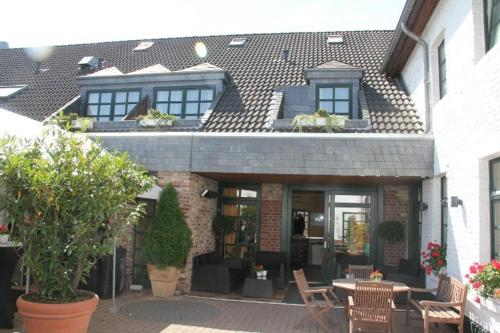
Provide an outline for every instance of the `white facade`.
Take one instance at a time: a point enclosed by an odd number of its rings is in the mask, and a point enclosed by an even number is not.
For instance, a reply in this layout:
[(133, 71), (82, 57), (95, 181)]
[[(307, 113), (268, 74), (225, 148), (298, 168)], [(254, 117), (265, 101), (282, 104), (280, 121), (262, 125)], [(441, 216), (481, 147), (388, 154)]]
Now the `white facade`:
[[(500, 156), (500, 44), (485, 53), (485, 45), (482, 0), (443, 0), (438, 4), (421, 37), (429, 44), (430, 52), (432, 123), (432, 131), (435, 141), (434, 177), (423, 181), (423, 201), (429, 203), (429, 209), (423, 213), (422, 240), (423, 247), (428, 241), (440, 241), (440, 176), (446, 176), (448, 184), (448, 206), (452, 195), (463, 200), (463, 205), (455, 208), (448, 207), (449, 212), (447, 242), (448, 246), (448, 274), (465, 282), (464, 276), (473, 262), (488, 262), (491, 258), (491, 239), (489, 189), (489, 161)], [(423, 118), (425, 107), (423, 77), (422, 49), (416, 46), (402, 72), (402, 76)], [(470, 291), (467, 307), (468, 316), (492, 332), (500, 332), (500, 306), (495, 307), (488, 303), (493, 312), (485, 310), (479, 305), (471, 301), (476, 295)], [(437, 48), (444, 39), (445, 43), (447, 88), (447, 93), (440, 101), (439, 94)], [(429, 286), (435, 285), (436, 279), (432, 277), (427, 280)]]

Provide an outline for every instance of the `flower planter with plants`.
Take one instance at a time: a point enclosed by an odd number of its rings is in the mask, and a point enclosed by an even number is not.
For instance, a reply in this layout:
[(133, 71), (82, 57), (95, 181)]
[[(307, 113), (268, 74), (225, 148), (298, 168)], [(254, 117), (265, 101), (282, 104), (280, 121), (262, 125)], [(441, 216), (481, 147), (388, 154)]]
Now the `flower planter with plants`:
[(181, 269), (185, 264), (188, 255), (192, 247), (191, 230), (186, 223), (182, 209), (179, 204), (177, 193), (174, 187), (169, 182), (161, 192), (156, 213), (152, 223), (146, 233), (144, 243), (144, 253), (147, 264), (148, 273), (152, 287), (153, 296), (164, 298), (168, 298), (174, 295), (176, 289), (177, 281), (180, 277)]
[(426, 250), (421, 252), (422, 260), (420, 265), (422, 269), (424, 269), (427, 275), (433, 274), (435, 276), (442, 275), (446, 275), (446, 267), (447, 263), (446, 258), (446, 248), (438, 243), (433, 242), (429, 242), (426, 247)]
[(320, 129), (329, 132), (340, 132), (344, 126), (346, 116), (330, 115), (326, 110), (320, 109), (312, 115), (299, 115), (295, 116), (292, 122), (292, 127), (302, 133), (305, 130), (312, 130), (312, 131)]
[(73, 130), (82, 131), (93, 128), (94, 119), (86, 117), (80, 117), (77, 113), (73, 113), (65, 114), (61, 111), (53, 120), (56, 124), (65, 129), (69, 129)]
[(149, 109), (146, 115), (138, 117), (139, 123), (141, 127), (169, 127), (173, 125), (177, 121), (177, 117), (175, 115), (165, 114), (161, 113), (159, 110), (153, 109)]
[(31, 279), (36, 287), (35, 291), (20, 296), (17, 301), (19, 312), (28, 333), (81, 333), (87, 331), (90, 319), (98, 303), (98, 297), (93, 293), (79, 290), (78, 286), (86, 279), (98, 256), (112, 252), (113, 241), (128, 224), (136, 221), (143, 211), (143, 206), (134, 204), (134, 198), (152, 187), (153, 181), (142, 168), (134, 164), (126, 154), (109, 153), (87, 136), (71, 133), (51, 125), (43, 136), (29, 143), (13, 138), (4, 138), (0, 144), (0, 186), (3, 190), (0, 194), (0, 210), (5, 213), (6, 221), (11, 227), (12, 241), (21, 242), (23, 247), (21, 262), (29, 270)]
[(9, 233), (10, 233), (7, 226), (3, 224), (0, 224), (0, 243), (8, 243), (9, 239)]
[(380, 282), (382, 280), (383, 276), (383, 274), (378, 270), (374, 270), (376, 271), (371, 272), (369, 276), (369, 277), (371, 281)]
[(257, 279), (266, 280), (267, 278), (267, 270), (265, 270), (263, 265), (257, 264), (259, 265), (255, 265), (255, 270)]

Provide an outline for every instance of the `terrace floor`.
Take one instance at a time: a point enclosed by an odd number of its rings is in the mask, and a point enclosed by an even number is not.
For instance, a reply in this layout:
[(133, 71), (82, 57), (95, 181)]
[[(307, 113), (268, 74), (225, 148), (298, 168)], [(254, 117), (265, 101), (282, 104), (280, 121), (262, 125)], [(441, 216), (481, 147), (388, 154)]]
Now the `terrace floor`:
[[(118, 332), (123, 333), (161, 333), (174, 332), (178, 333), (189, 332), (203, 333), (242, 332), (322, 332), (316, 324), (308, 320), (301, 326), (300, 321), (307, 315), (305, 307), (301, 305), (237, 300), (221, 300), (189, 296), (179, 296), (167, 301), (161, 301), (149, 295), (135, 292), (128, 292), (117, 298), (118, 313), (111, 313), (109, 310), (112, 304), (111, 300), (101, 300), (97, 310), (92, 319), (89, 332), (96, 333)], [(394, 328), (394, 333), (423, 333), (422, 320), (412, 320), (409, 327), (405, 325), (405, 312), (398, 310), (395, 317)], [(343, 307), (337, 307), (330, 313), (332, 332), (339, 333), (347, 332)], [(447, 333), (452, 331), (443, 326), (431, 326), (431, 333)], [(22, 332), (20, 319), (16, 318), (17, 327), (14, 332)], [(0, 333), (12, 332), (11, 330), (0, 330)]]

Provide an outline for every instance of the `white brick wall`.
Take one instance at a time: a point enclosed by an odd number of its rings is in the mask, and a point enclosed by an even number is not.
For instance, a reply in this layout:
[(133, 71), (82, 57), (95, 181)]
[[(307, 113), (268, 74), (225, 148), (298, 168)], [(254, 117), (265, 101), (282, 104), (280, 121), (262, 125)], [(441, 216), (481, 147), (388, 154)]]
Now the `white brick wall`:
[[(432, 108), (433, 132), (435, 140), (435, 161), (434, 170), (436, 177), (425, 180), (423, 184), (423, 198), (430, 206), (429, 210), (423, 214), (423, 246), (430, 240), (440, 240), (440, 175), (446, 174), (448, 181), (448, 197), (456, 196), (463, 200), (463, 207), (449, 208), (448, 251), (448, 274), (463, 280), (471, 263), (477, 261), (484, 262), (490, 260), (490, 226), (488, 161), (500, 155), (500, 44), (484, 55), (484, 39), (481, 1), (451, 0), (440, 2), (423, 33), (423, 38), (435, 49), (431, 57), (433, 109)], [(422, 76), (423, 71), (421, 50), (416, 48), (409, 60), (402, 74), (412, 97), (422, 113), (424, 109)], [(437, 63), (435, 50), (444, 36), (446, 48), (448, 94), (439, 101), (437, 79)], [(493, 315), (469, 301), (467, 307), (469, 315), (492, 332), (500, 332), (500, 313)], [(431, 286), (437, 281), (431, 277), (427, 282)], [(475, 295), (471, 292), (470, 299)]]

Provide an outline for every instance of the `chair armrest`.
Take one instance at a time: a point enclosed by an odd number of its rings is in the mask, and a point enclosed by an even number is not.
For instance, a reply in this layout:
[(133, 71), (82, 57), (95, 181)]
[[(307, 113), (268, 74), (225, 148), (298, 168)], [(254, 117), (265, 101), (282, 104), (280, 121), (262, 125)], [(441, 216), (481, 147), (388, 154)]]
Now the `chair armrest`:
[(308, 289), (303, 291), (304, 293), (309, 294), (322, 294), (327, 292), (328, 290), (325, 288), (316, 288), (314, 289)]
[(452, 307), (461, 306), (462, 304), (463, 303), (455, 302), (449, 302), (431, 301), (421, 301), (420, 304), (425, 307), (429, 307), (431, 306), (447, 308)]
[(352, 296), (348, 296), (348, 307), (350, 308), (354, 307), (354, 303), (353, 298)]
[(332, 286), (319, 286), (317, 287), (310, 287), (309, 290), (314, 290), (321, 289), (328, 290), (332, 290), (335, 288)]
[(437, 288), (425, 289), (427, 288), (410, 288), (410, 290), (408, 291), (413, 292), (425, 293), (430, 292), (436, 292), (437, 290)]

